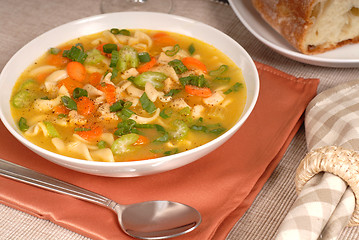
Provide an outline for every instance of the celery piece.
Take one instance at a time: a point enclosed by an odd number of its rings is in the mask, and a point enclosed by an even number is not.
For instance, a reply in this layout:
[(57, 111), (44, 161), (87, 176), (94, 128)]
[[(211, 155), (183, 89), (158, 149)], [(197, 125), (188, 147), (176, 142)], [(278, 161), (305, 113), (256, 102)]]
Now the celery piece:
[(164, 80), (168, 78), (167, 77), (164, 73), (158, 72), (147, 71), (135, 77), (133, 81), (134, 84), (140, 87), (145, 87), (146, 82), (150, 82), (156, 89), (162, 88)]
[(43, 122), (45, 125), (49, 135), (54, 138), (57, 137), (57, 138), (61, 136), (60, 135), (52, 123), (48, 121), (43, 121)]
[(139, 59), (137, 51), (132, 47), (130, 46), (123, 46), (119, 51), (119, 59), (117, 63), (116, 67), (118, 71), (123, 72), (128, 69), (130, 68), (134, 68), (138, 67), (139, 63)]
[(13, 96), (12, 101), (11, 101), (13, 106), (16, 108), (24, 108), (30, 106), (31, 104), (35, 99), (34, 93), (26, 89), (22, 89)]
[(173, 121), (172, 124), (173, 125), (175, 129), (171, 134), (172, 137), (177, 140), (183, 139), (188, 133), (189, 132), (189, 128), (184, 121), (176, 119), (176, 120)]
[(20, 90), (34, 90), (38, 89), (39, 85), (34, 79), (31, 78), (27, 80), (22, 83), (20, 87)]
[(107, 147), (107, 143), (103, 140), (101, 140), (97, 143), (97, 147), (100, 149), (103, 149)]
[(138, 134), (132, 133), (128, 133), (130, 134), (123, 135), (115, 140), (112, 145), (111, 148), (112, 152), (117, 155), (133, 150), (131, 146), (133, 144), (138, 140), (139, 136)]
[(52, 48), (49, 49), (49, 53), (55, 55), (56, 55), (61, 52), (61, 49), (52, 47)]
[(188, 106), (183, 108), (179, 111), (180, 115), (186, 116), (190, 115), (191, 111), (190, 106), (189, 108)]
[(96, 49), (93, 49), (89, 51), (88, 50), (87, 55), (88, 55), (85, 61), (86, 64), (95, 65), (99, 63), (106, 58), (102, 55), (100, 51)]

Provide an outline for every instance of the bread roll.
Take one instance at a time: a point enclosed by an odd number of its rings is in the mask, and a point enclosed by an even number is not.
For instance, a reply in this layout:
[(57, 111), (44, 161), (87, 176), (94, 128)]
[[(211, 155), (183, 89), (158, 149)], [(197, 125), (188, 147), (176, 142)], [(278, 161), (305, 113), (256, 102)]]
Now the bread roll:
[(359, 0), (252, 0), (253, 5), (263, 18), (267, 22), (299, 51), (305, 54), (314, 54), (321, 53), (351, 43), (355, 43), (359, 42)]

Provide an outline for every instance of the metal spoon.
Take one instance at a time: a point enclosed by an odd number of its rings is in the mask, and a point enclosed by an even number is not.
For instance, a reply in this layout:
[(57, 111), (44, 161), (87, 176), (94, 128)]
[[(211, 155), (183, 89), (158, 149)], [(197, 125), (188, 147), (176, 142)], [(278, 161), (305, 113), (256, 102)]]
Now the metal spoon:
[(60, 193), (66, 194), (84, 200), (104, 206), (116, 212), (118, 216), (119, 223), (123, 231), (130, 236), (141, 239), (165, 239), (178, 236), (189, 232), (195, 229), (201, 223), (201, 215), (196, 209), (184, 204), (168, 201), (151, 201), (127, 205), (121, 205), (101, 195), (37, 172), (32, 170), (9, 162), (4, 160), (0, 159), (0, 176), (4, 176), (16, 180)]

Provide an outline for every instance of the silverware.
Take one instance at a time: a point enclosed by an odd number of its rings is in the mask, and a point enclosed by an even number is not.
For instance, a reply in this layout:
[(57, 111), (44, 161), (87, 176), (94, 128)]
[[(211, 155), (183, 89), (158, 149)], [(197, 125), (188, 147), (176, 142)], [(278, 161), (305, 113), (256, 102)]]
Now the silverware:
[(150, 201), (126, 205), (119, 204), (110, 199), (98, 194), (82, 188), (51, 177), (1, 159), (0, 160), (0, 176), (6, 177), (32, 185), (75, 197), (84, 200), (106, 207), (114, 211), (118, 216), (118, 221), (121, 228), (125, 233), (133, 237), (141, 239), (165, 239), (178, 236), (189, 232), (195, 229), (201, 222), (201, 215), (197, 210), (187, 205), (175, 202), (167, 201)]

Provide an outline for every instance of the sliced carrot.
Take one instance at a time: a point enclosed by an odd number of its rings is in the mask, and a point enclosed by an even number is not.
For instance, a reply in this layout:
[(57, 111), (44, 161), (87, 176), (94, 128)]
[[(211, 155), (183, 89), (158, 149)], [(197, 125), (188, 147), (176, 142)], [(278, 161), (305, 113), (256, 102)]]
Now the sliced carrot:
[(181, 60), (184, 65), (190, 70), (199, 69), (205, 73), (207, 73), (207, 69), (204, 63), (203, 63), (199, 60), (193, 57), (186, 57)]
[(77, 104), (77, 112), (81, 115), (86, 117), (92, 115), (95, 111), (95, 105), (93, 101), (90, 98), (83, 96), (79, 98), (78, 98), (76, 102)]
[(209, 88), (205, 87), (200, 88), (195, 86), (190, 85), (186, 85), (185, 87), (185, 91), (190, 94), (195, 96), (204, 97), (210, 97), (212, 94), (211, 90)]
[(113, 57), (112, 56), (112, 54), (110, 53), (105, 53), (103, 50), (103, 46), (108, 43), (103, 43), (99, 45), (95, 48), (101, 52), (101, 54), (109, 58)]
[(150, 61), (139, 66), (137, 69), (138, 72), (141, 73), (148, 71), (155, 65), (157, 61), (155, 61), (157, 60), (153, 57), (152, 56)]
[(50, 66), (51, 65), (58, 67), (62, 67), (66, 65), (70, 60), (67, 58), (62, 56), (62, 53), (60, 53), (55, 55), (53, 54), (49, 54), (47, 58), (47, 62)]
[(54, 114), (58, 115), (63, 114), (68, 114), (70, 110), (66, 107), (63, 105), (58, 105), (53, 108)]
[(103, 85), (101, 84), (96, 87), (101, 91), (105, 93), (105, 97), (107, 102), (111, 105), (116, 102), (116, 87), (114, 85), (106, 83), (106, 84)]
[(103, 132), (103, 129), (99, 126), (95, 126), (89, 127), (89, 128), (85, 126), (84, 129), (86, 130), (82, 131), (76, 131), (76, 134), (80, 136), (81, 137), (86, 140), (91, 141), (99, 139)]
[(149, 143), (149, 139), (145, 136), (141, 135), (140, 134), (138, 140), (134, 143), (132, 144), (136, 146), (141, 145), (147, 145)]
[(93, 72), (95, 73), (91, 73), (89, 76), (89, 81), (88, 79), (89, 84), (94, 85), (92, 86), (96, 86), (100, 83), (102, 76), (99, 72)]
[(79, 82), (84, 82), (86, 78), (86, 70), (84, 66), (84, 65), (79, 62), (77, 62), (73, 61), (73, 62), (68, 63), (66, 69), (68, 74), (70, 78)]
[(167, 33), (163, 32), (159, 32), (155, 34), (152, 37), (153, 40), (156, 45), (165, 46), (173, 46), (178, 43), (178, 42)]
[(43, 83), (45, 81), (46, 77), (50, 75), (51, 72), (43, 72), (45, 73), (40, 73), (40, 74), (36, 76), (36, 80), (40, 83)]
[(66, 78), (58, 82), (57, 86), (60, 87), (63, 85), (66, 87), (70, 94), (72, 94), (75, 88), (80, 87), (78, 88), (82, 88), (83, 87), (83, 83), (81, 83), (72, 79), (73, 78), (67, 77), (69, 78)]

